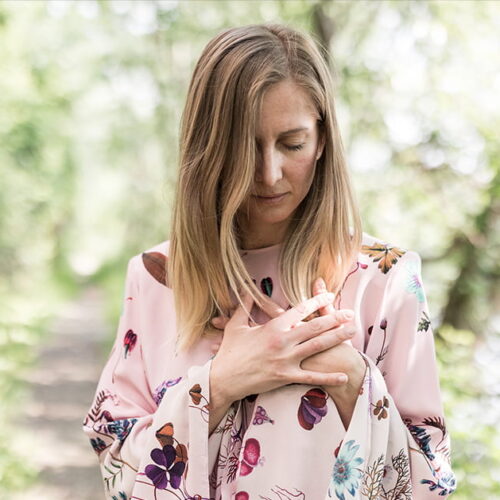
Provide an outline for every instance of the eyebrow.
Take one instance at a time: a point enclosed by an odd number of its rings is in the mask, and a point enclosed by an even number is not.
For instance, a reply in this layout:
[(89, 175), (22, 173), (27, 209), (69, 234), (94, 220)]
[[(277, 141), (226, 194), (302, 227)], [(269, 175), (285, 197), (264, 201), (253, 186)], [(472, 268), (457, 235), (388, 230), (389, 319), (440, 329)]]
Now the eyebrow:
[(290, 135), (297, 132), (304, 131), (308, 130), (308, 127), (299, 127), (297, 128), (291, 129), (280, 133), (278, 137), (281, 137), (286, 135)]
[[(292, 129), (279, 133), (278, 138), (279, 138), (303, 131), (309, 131), (309, 128), (307, 127), (298, 127), (293, 129)], [(259, 141), (258, 137), (257, 140), (258, 141)]]

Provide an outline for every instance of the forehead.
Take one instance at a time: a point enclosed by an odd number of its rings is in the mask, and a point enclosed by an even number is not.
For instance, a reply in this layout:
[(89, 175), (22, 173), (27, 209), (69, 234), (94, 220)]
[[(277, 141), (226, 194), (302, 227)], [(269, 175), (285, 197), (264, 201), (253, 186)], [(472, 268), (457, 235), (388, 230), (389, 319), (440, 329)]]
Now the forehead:
[[(295, 83), (290, 81), (284, 81), (273, 85), (264, 93), (260, 114), (257, 120), (257, 138), (265, 136), (277, 136), (286, 131), (293, 129), (306, 128), (310, 131), (314, 128), (316, 121), (319, 116), (312, 100), (308, 93)], [(296, 131), (297, 134), (306, 134), (307, 130), (303, 131)]]

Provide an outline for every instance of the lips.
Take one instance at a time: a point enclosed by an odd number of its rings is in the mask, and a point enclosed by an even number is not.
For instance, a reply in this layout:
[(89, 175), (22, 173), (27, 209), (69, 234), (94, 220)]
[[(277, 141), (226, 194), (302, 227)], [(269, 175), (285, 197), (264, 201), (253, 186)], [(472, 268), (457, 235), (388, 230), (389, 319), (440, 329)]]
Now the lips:
[(274, 198), (282, 196), (287, 193), (278, 193), (280, 194), (268, 195), (256, 195), (257, 197), (262, 198)]

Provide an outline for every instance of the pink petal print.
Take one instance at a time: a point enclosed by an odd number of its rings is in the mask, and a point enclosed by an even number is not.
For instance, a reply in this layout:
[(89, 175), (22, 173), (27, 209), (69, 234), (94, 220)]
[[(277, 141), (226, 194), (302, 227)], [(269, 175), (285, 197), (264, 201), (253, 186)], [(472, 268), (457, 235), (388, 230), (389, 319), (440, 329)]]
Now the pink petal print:
[(253, 467), (252, 467), (248, 465), (244, 462), (241, 463), (240, 474), (241, 476), (245, 476), (250, 474), (253, 470)]
[(250, 465), (254, 467), (257, 465), (260, 454), (260, 444), (255, 438), (251, 438), (246, 441), (245, 446), (243, 454), (243, 460)]
[(241, 476), (245, 476), (251, 473), (254, 467), (258, 464), (260, 455), (260, 444), (255, 438), (251, 438), (246, 441), (243, 453), (243, 457), (241, 462), (240, 473)]

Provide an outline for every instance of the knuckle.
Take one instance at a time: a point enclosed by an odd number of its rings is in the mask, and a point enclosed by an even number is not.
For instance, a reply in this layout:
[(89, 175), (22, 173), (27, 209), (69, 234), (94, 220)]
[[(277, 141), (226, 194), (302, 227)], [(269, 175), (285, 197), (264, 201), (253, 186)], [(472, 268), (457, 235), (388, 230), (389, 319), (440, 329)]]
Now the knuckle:
[(356, 327), (353, 325), (348, 325), (343, 331), (343, 335), (344, 337), (349, 338), (353, 336), (356, 332)]
[(270, 336), (269, 334), (268, 345), (269, 349), (273, 351), (279, 351), (283, 349), (285, 340), (283, 335), (277, 334), (271, 334)]
[(318, 339), (312, 339), (310, 342), (311, 351), (312, 350), (315, 352), (319, 351), (323, 349), (323, 343)]
[(321, 331), (323, 326), (322, 323), (323, 322), (319, 319), (314, 319), (310, 321), (309, 324), (310, 331), (315, 333)]
[(306, 304), (304, 303), (299, 303), (299, 304), (295, 306), (295, 308), (300, 314), (304, 314), (306, 310)]
[(280, 366), (276, 366), (272, 371), (272, 376), (274, 380), (279, 381), (281, 382), (286, 380), (287, 379), (285, 370), (281, 367)]

